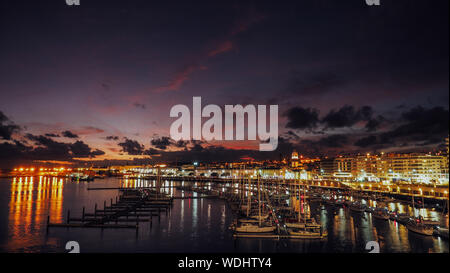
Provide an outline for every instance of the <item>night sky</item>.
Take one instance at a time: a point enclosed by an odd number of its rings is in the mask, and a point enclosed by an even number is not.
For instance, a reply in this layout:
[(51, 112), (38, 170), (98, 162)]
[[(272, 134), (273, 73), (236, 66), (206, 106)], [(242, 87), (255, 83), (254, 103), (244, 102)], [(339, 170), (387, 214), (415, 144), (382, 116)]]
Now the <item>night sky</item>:
[[(297, 149), (301, 154), (318, 156), (345, 153), (388, 151), (435, 151), (441, 149), (449, 130), (449, 1), (381, 0), (381, 6), (367, 6), (364, 0), (244, 1), (155, 1), (139, 0), (117, 1), (81, 0), (81, 6), (67, 6), (64, 0), (40, 1), (8, 0), (0, 3), (0, 167), (20, 164), (34, 160), (66, 162), (81, 160), (128, 160), (139, 158), (154, 161), (168, 160), (189, 161), (193, 160), (212, 161), (250, 159), (276, 159)], [(169, 117), (170, 108), (177, 104), (185, 104), (192, 108), (192, 96), (202, 96), (202, 104), (275, 104), (279, 105), (279, 146), (275, 152), (258, 152), (258, 142), (253, 141), (211, 142), (196, 141), (176, 143), (169, 138), (169, 126), (175, 119)]]

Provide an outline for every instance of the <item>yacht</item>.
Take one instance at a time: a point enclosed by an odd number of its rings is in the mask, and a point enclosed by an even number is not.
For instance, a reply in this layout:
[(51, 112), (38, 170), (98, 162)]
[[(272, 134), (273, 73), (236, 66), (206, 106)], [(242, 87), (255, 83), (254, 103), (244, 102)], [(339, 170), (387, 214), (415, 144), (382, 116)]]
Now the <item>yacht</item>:
[(291, 238), (312, 239), (320, 239), (324, 238), (328, 235), (326, 231), (324, 232), (320, 226), (319, 227), (315, 227), (293, 228), (288, 228), (287, 230)]
[(271, 233), (275, 231), (276, 227), (277, 226), (260, 226), (256, 223), (253, 223), (246, 222), (242, 223), (238, 226), (235, 227), (235, 231), (237, 232), (244, 233)]
[(387, 210), (385, 209), (376, 208), (372, 213), (372, 216), (377, 219), (384, 220), (389, 220), (390, 218), (390, 216)]
[(359, 202), (354, 202), (349, 206), (350, 210), (351, 210), (355, 212), (365, 212), (365, 206)]
[(417, 233), (423, 235), (429, 236), (433, 235), (434, 230), (433, 226), (423, 223), (421, 217), (417, 218), (415, 218), (410, 220), (406, 225), (406, 226), (409, 231)]

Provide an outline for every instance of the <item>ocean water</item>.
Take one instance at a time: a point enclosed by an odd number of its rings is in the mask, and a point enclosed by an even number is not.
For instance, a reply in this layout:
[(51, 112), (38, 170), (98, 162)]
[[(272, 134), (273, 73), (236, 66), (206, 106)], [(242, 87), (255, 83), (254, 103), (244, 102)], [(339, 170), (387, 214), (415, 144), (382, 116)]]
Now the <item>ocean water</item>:
[[(402, 225), (393, 221), (382, 221), (372, 218), (370, 213), (357, 214), (346, 211), (342, 208), (325, 207), (315, 203), (311, 204), (310, 209), (313, 214), (317, 214), (328, 231), (328, 238), (323, 240), (281, 239), (233, 238), (232, 233), (228, 228), (234, 219), (233, 213), (224, 200), (195, 198), (175, 199), (169, 215), (162, 213), (160, 219), (154, 217), (152, 223), (140, 223), (138, 231), (134, 229), (59, 228), (46, 228), (48, 215), (52, 223), (64, 223), (69, 209), (72, 217), (81, 217), (83, 207), (89, 212), (93, 212), (95, 204), (102, 210), (105, 200), (107, 205), (119, 195), (118, 190), (87, 190), (91, 187), (148, 186), (151, 181), (125, 180), (115, 178), (97, 179), (93, 182), (74, 182), (64, 178), (28, 177), (16, 178), (0, 178), (0, 252), (69, 252), (65, 248), (67, 241), (75, 241), (79, 243), (81, 252), (122, 253), (169, 253), (173, 252), (208, 253), (306, 253), (367, 252), (365, 248), (367, 241), (379, 241), (381, 252), (448, 253), (449, 247), (448, 241), (435, 237), (418, 235), (410, 232)], [(438, 211), (423, 210), (420, 214), (441, 221), (443, 225), (448, 225), (448, 218), (443, 218)], [(184, 192), (173, 187), (166, 187), (164, 191), (175, 196), (196, 196), (196, 193)], [(397, 203), (390, 203), (391, 209), (397, 208), (401, 211), (411, 211), (410, 207)], [(175, 182), (166, 181), (164, 185), (173, 186)]]

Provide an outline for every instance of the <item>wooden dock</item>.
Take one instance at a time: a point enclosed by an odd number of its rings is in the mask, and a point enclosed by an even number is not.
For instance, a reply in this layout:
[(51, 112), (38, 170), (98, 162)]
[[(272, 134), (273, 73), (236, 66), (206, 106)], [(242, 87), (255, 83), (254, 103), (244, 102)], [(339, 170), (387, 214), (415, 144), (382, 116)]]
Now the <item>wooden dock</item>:
[[(168, 215), (174, 199), (162, 194), (153, 192), (147, 189), (130, 189), (125, 191), (117, 198), (115, 204), (111, 198), (109, 207), (104, 200), (103, 209), (99, 209), (96, 203), (92, 213), (86, 212), (84, 206), (80, 217), (71, 217), (69, 209), (67, 212), (66, 223), (51, 223), (49, 215), (47, 221), (47, 232), (49, 227), (82, 228), (129, 228), (138, 229), (141, 222), (148, 222), (152, 223), (152, 218), (157, 216), (159, 221), (161, 213)], [(122, 223), (135, 223), (133, 224), (120, 224)]]

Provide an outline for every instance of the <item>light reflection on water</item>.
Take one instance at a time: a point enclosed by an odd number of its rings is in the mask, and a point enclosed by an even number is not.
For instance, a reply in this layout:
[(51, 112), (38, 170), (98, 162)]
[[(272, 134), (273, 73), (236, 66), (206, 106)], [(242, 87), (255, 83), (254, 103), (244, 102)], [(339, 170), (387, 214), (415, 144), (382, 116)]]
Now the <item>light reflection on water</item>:
[[(47, 216), (50, 212), (51, 217), (50, 221), (58, 222), (62, 220), (63, 188), (64, 184), (62, 179), (42, 177), (16, 177), (11, 180), (9, 195), (9, 205), (2, 208), (9, 208), (8, 216), (8, 220), (3, 222), (8, 224), (8, 240), (7, 245), (11, 247), (26, 248), (28, 244), (38, 244), (43, 242), (42, 237), (35, 237), (30, 235), (41, 229), (47, 220)], [(8, 194), (4, 190), (2, 186), (2, 194)]]
[[(152, 223), (141, 223), (137, 237), (134, 230), (60, 229), (51, 229), (46, 234), (46, 223), (48, 214), (51, 222), (64, 222), (68, 208), (74, 218), (79, 216), (84, 205), (87, 212), (92, 212), (96, 202), (101, 210), (104, 201), (117, 196), (118, 190), (88, 191), (87, 187), (117, 187), (121, 186), (132, 187), (139, 186), (143, 187), (156, 186), (156, 181), (109, 178), (96, 180), (92, 183), (76, 182), (59, 178), (43, 177), (18, 177), (9, 179), (0, 179), (0, 252), (65, 252), (64, 246), (67, 241), (74, 240), (79, 241), (82, 252), (316, 252), (364, 252), (366, 241), (375, 240), (380, 242), (381, 252), (448, 252), (448, 242), (435, 237), (426, 237), (409, 232), (404, 226), (392, 221), (382, 221), (372, 218), (370, 213), (352, 213), (341, 208), (321, 207), (314, 203), (306, 209), (313, 214), (317, 214), (330, 235), (327, 240), (319, 241), (297, 240), (241, 239), (234, 240), (228, 228), (234, 217), (225, 200), (192, 198), (184, 199), (176, 199), (169, 215), (162, 214), (160, 222), (154, 217)], [(172, 181), (162, 181), (164, 192), (174, 196), (188, 196), (197, 197), (197, 193), (182, 191), (173, 187), (178, 184)], [(389, 209), (412, 214), (412, 207), (398, 203), (388, 203)], [(434, 219), (442, 219), (439, 212), (416, 208), (416, 213)], [(377, 206), (376, 202), (368, 201), (368, 206)]]

